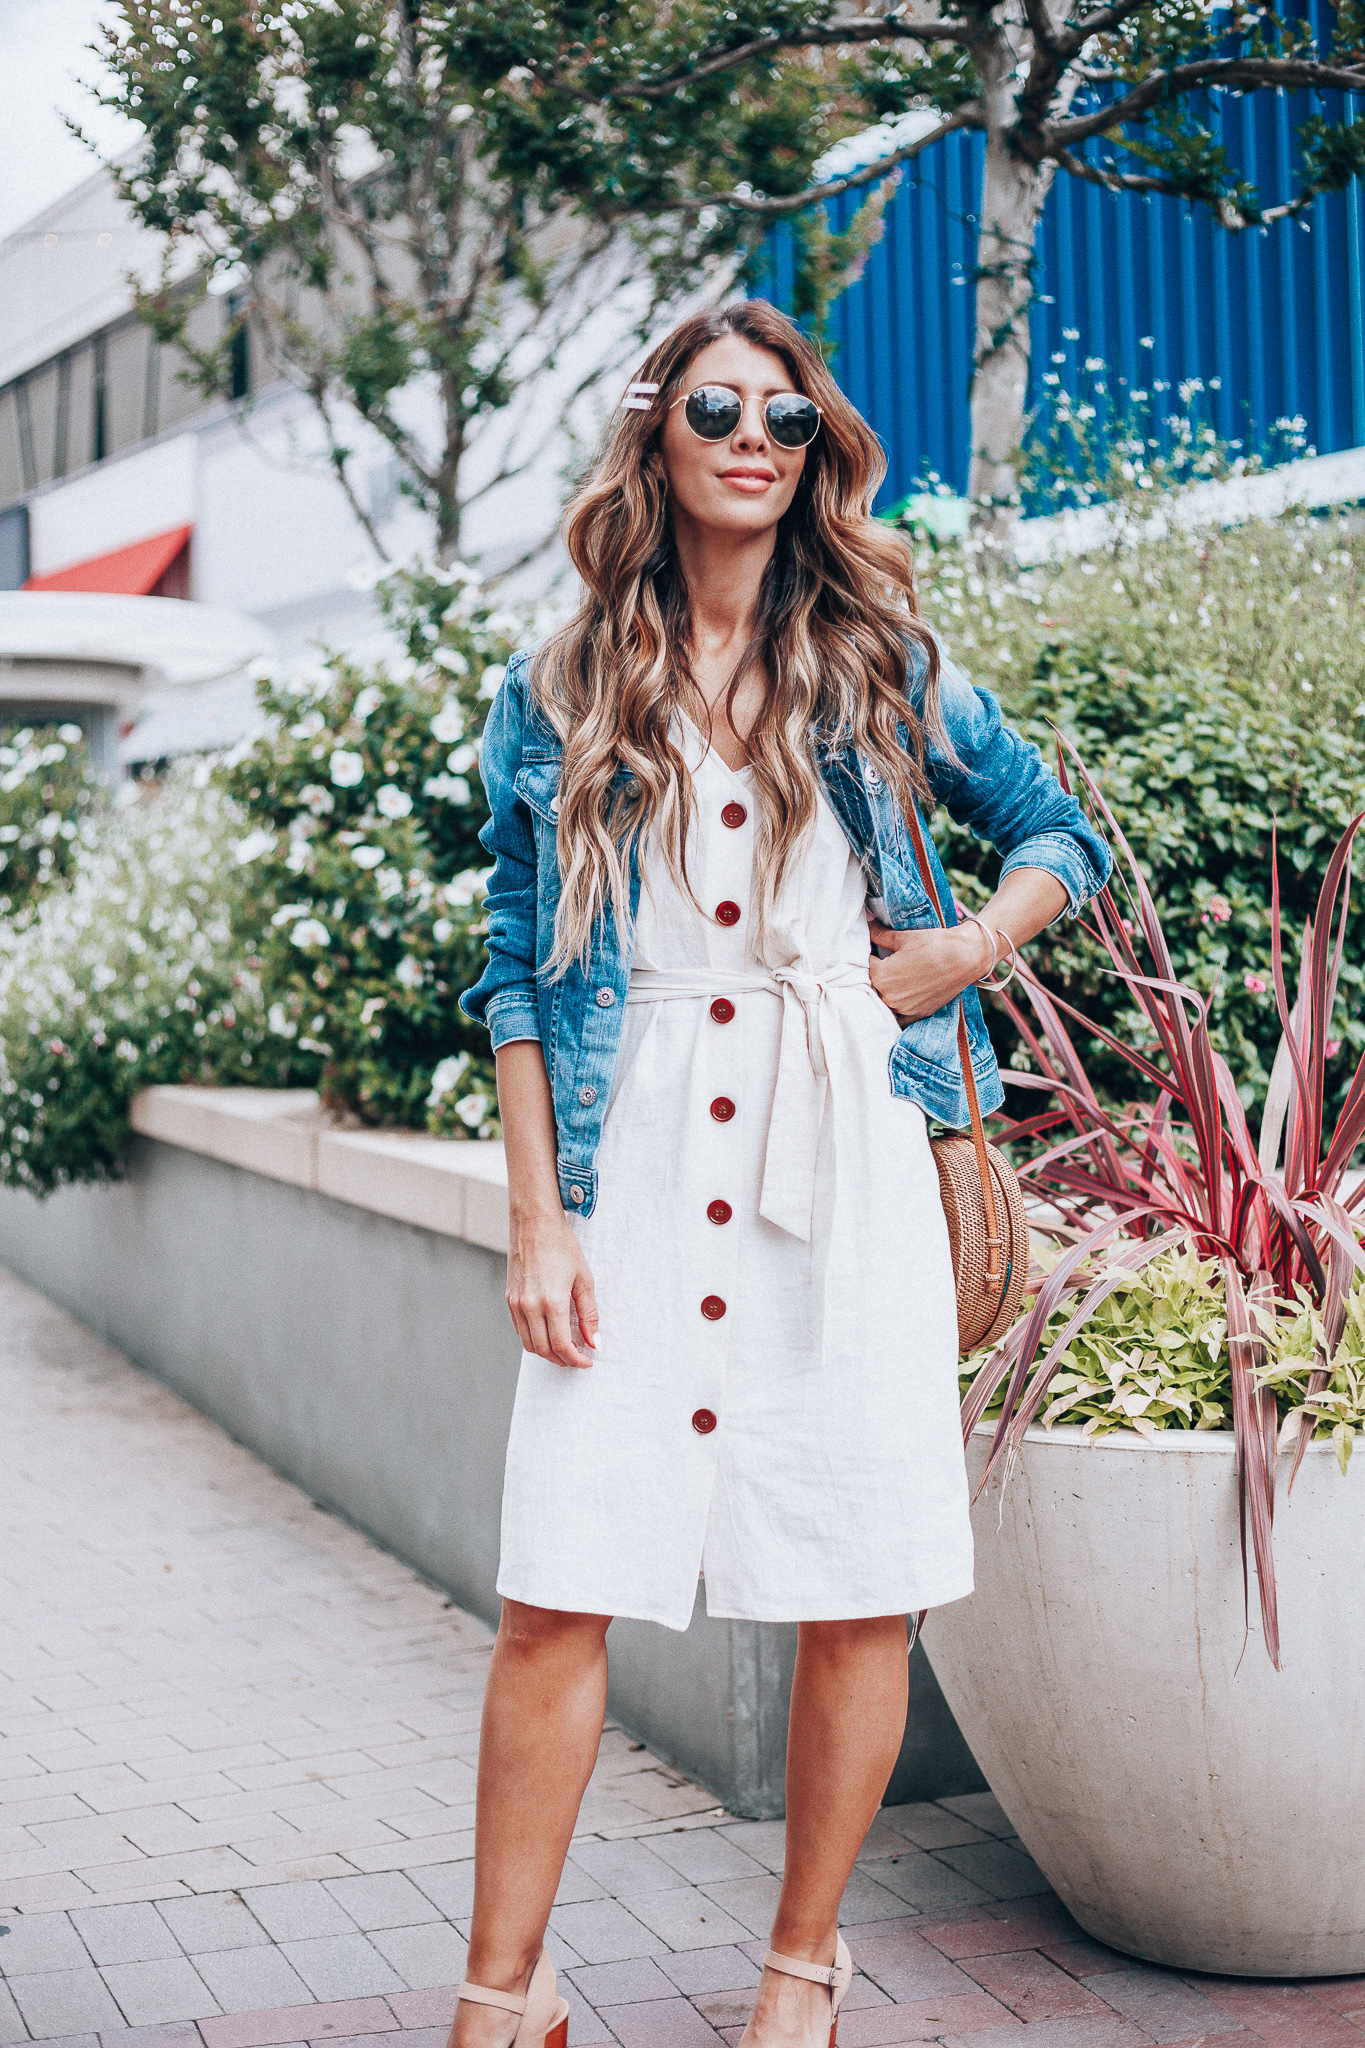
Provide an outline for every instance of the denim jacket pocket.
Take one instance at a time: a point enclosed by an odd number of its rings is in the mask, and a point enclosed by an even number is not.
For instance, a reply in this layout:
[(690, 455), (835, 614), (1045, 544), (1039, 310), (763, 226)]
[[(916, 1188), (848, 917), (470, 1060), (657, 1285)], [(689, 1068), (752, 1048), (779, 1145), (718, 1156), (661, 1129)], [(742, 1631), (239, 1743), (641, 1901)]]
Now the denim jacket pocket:
[(517, 795), (538, 818), (552, 825), (557, 824), (561, 759), (556, 756), (526, 760), (516, 774), (514, 786)]

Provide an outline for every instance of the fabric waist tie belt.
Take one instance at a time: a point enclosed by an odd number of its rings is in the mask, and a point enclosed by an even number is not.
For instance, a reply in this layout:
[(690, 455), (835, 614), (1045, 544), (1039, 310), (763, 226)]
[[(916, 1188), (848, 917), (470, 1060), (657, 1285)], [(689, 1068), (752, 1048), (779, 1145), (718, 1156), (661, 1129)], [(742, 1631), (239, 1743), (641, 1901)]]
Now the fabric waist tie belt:
[(873, 993), (865, 965), (838, 963), (818, 970), (797, 966), (768, 969), (754, 967), (738, 971), (634, 968), (626, 994), (628, 1003), (709, 999), (718, 995), (769, 994), (782, 1000), (783, 1014), (778, 1067), (765, 1154), (759, 1212), (768, 1221), (801, 1240), (810, 1242), (818, 1142), (829, 1074), (822, 1034), (822, 1010), (830, 989), (862, 987)]

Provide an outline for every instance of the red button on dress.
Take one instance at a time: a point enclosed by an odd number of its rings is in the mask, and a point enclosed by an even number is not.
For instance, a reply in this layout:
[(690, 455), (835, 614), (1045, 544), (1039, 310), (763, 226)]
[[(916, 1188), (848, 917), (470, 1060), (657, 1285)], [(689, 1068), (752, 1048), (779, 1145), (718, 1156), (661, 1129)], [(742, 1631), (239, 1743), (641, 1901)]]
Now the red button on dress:
[(727, 1305), (723, 1299), (713, 1294), (704, 1298), (701, 1304), (701, 1312), (707, 1320), (718, 1321), (725, 1315)]
[(740, 906), (733, 901), (725, 900), (718, 905), (715, 912), (715, 917), (718, 924), (728, 927), (733, 926), (739, 922), (742, 914)]
[(726, 803), (721, 812), (722, 823), (728, 828), (735, 829), (744, 824), (747, 818), (747, 811), (745, 806), (735, 801), (731, 801)]
[(730, 1220), (733, 1212), (730, 1204), (721, 1198), (713, 1201), (708, 1205), (707, 1212), (708, 1217), (714, 1224), (723, 1225)]
[(723, 1123), (732, 1119), (736, 1113), (734, 1104), (732, 1100), (723, 1096), (719, 1096), (712, 1101), (710, 1108), (711, 1116), (717, 1121)]
[(727, 1023), (733, 1019), (735, 1012), (735, 1006), (731, 1000), (723, 996), (715, 998), (710, 1006), (710, 1014), (714, 1021), (721, 1023)]
[(716, 1428), (717, 1418), (713, 1412), (705, 1408), (699, 1408), (692, 1416), (692, 1427), (700, 1434), (705, 1435), (710, 1433)]

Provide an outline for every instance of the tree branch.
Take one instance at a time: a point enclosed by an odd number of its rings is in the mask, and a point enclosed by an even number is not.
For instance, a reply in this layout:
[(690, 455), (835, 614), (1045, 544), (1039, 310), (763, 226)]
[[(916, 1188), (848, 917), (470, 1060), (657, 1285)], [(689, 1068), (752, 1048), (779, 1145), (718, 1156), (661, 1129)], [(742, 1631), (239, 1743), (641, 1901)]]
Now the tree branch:
[[(1050, 152), (1054, 161), (1073, 176), (1113, 192), (1154, 193), (1190, 199), (1191, 195), (1179, 182), (1149, 173), (1127, 173), (1091, 164), (1062, 148)], [(1267, 226), (1305, 211), (1321, 195), (1314, 186), (1292, 199), (1253, 215), (1243, 214), (1226, 195), (1212, 200), (1200, 195), (1225, 230), (1235, 232)]]
[(910, 161), (954, 131), (966, 127), (981, 128), (986, 122), (977, 101), (970, 102), (955, 111), (922, 137), (904, 145), (884, 157), (841, 178), (789, 195), (771, 198), (760, 197), (735, 190), (708, 195), (682, 196), (669, 202), (668, 211), (699, 213), (711, 207), (729, 207), (762, 218), (785, 218), (812, 205), (878, 181), (901, 164)]
[(705, 54), (647, 84), (635, 82), (614, 87), (599, 96), (552, 75), (542, 75), (542, 83), (602, 105), (614, 99), (660, 100), (693, 82), (703, 80), (785, 49), (823, 47), (900, 40), (934, 43), (971, 44), (980, 33), (979, 25), (936, 16), (911, 21), (895, 11), (873, 21), (863, 16), (752, 39), (745, 43)]
[(1069, 149), (1093, 136), (1102, 134), (1135, 119), (1166, 98), (1217, 85), (1254, 91), (1260, 89), (1300, 90), (1311, 89), (1358, 93), (1365, 92), (1365, 65), (1355, 69), (1313, 61), (1251, 58), (1206, 59), (1153, 73), (1125, 96), (1080, 118), (1054, 125), (1047, 133), (1043, 153), (1055, 157), (1058, 148)]

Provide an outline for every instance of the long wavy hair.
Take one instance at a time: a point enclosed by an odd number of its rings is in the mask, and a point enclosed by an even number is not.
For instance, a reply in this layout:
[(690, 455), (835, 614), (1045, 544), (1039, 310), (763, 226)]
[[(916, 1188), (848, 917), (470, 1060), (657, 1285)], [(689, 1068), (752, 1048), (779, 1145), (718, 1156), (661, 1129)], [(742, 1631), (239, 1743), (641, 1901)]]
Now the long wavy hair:
[[(761, 959), (777, 896), (816, 820), (818, 744), (851, 745), (880, 772), (904, 815), (916, 797), (927, 801), (926, 735), (951, 753), (939, 714), (937, 644), (918, 616), (911, 551), (904, 539), (869, 515), (886, 464), (874, 434), (833, 381), (817, 350), (783, 314), (763, 301), (750, 301), (690, 316), (652, 351), (637, 374), (660, 388), (648, 411), (621, 410), (613, 420), (589, 477), (570, 502), (564, 528), (567, 550), (585, 588), (577, 613), (543, 644), (532, 667), (532, 688), (563, 743), (557, 842), (562, 882), (551, 971), (587, 958), (600, 924), (609, 915), (628, 944), (630, 851), (648, 836), (689, 895), (685, 846), (694, 806), (692, 782), (672, 717), (683, 711), (706, 733), (710, 720), (692, 669), (692, 600), (675, 548), (660, 444), (669, 406), (699, 351), (729, 334), (780, 356), (796, 390), (812, 398), (824, 414), (764, 575), (753, 634), (727, 686), (727, 715), (745, 673), (760, 669), (769, 687), (746, 741), (756, 802), (754, 957)], [(907, 661), (911, 643), (921, 647), (928, 670), (920, 716), (907, 701)]]

